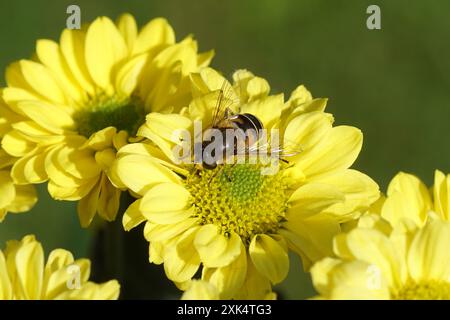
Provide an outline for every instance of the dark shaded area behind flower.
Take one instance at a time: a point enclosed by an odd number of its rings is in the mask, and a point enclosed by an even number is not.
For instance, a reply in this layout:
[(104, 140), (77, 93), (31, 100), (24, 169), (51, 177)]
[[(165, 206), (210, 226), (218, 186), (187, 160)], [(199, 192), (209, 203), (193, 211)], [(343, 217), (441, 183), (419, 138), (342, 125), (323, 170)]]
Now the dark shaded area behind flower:
[[(99, 15), (106, 15), (114, 18), (126, 11), (132, 13), (141, 24), (156, 16), (165, 16), (176, 30), (178, 39), (192, 32), (198, 40), (202, 51), (213, 48), (217, 51), (212, 65), (229, 76), (237, 68), (244, 67), (268, 79), (274, 92), (284, 91), (287, 95), (298, 83), (304, 83), (315, 96), (330, 97), (328, 111), (334, 114), (337, 123), (358, 126), (364, 133), (364, 147), (355, 167), (375, 178), (384, 190), (387, 183), (399, 170), (415, 173), (429, 184), (435, 167), (450, 173), (449, 125), (450, 113), (450, 18), (450, 2), (441, 0), (430, 3), (418, 0), (378, 1), (353, 0), (349, 1), (276, 1), (272, 0), (222, 1), (216, 0), (178, 1), (154, 1), (130, 0), (126, 1), (4, 0), (0, 2), (0, 69), (3, 73), (9, 62), (32, 55), (37, 38), (58, 39), (67, 17), (65, 13), (68, 4), (78, 4), (82, 8), (82, 21), (90, 21)], [(80, 230), (74, 204), (52, 201), (42, 185), (39, 204), (28, 214), (9, 215), (0, 227), (0, 242), (33, 232), (44, 243), (47, 252), (56, 247), (66, 247), (79, 257), (89, 255), (89, 244), (95, 230)], [(310, 297), (313, 293), (308, 278), (301, 270), (300, 260), (292, 259), (290, 276), (277, 290), (286, 299)], [(174, 287), (166, 278), (152, 285), (146, 277), (141, 282), (148, 287), (147, 297), (173, 297)], [(382, 30), (370, 31), (366, 28), (366, 7), (371, 4), (378, 4), (382, 11)], [(142, 244), (135, 250), (144, 250), (142, 257), (146, 259), (147, 245), (142, 238)], [(162, 274), (162, 266), (148, 265), (153, 273)], [(139, 238), (141, 230), (137, 230), (135, 235), (126, 237)], [(134, 260), (126, 260), (127, 264), (135, 264)]]

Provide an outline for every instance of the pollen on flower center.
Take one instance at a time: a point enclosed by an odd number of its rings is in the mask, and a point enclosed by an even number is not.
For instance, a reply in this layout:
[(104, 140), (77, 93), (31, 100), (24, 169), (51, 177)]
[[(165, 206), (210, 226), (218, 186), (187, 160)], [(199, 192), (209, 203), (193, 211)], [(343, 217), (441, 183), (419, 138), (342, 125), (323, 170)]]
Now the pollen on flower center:
[(214, 170), (202, 170), (191, 173), (186, 180), (186, 186), (191, 194), (196, 216), (200, 218), (202, 224), (214, 224), (220, 227), (221, 233), (226, 235), (233, 231), (240, 236), (244, 243), (248, 245), (254, 235), (261, 234), (275, 233), (283, 219), (287, 208), (288, 192), (287, 184), (282, 174), (282, 170), (273, 175), (261, 175), (261, 165), (247, 164), (217, 166)]
[(145, 120), (145, 112), (141, 101), (137, 98), (132, 98), (128, 97), (124, 98), (99, 95), (90, 101), (81, 109), (75, 113), (73, 117), (77, 125), (78, 132), (82, 135), (88, 137), (92, 134), (105, 128), (111, 126), (115, 127), (118, 131), (123, 130), (127, 131), (130, 135), (134, 135), (139, 127)]
[(428, 280), (419, 282), (409, 281), (396, 293), (394, 295), (394, 299), (403, 300), (450, 300), (450, 283), (446, 281), (438, 280)]

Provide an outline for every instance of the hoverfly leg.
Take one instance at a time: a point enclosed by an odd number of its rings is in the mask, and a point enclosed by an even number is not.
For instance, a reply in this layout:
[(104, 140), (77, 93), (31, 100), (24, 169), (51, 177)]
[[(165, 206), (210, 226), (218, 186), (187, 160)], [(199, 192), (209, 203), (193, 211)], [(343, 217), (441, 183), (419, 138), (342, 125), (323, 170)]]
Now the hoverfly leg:
[(222, 171), (223, 171), (223, 166), (222, 166), (218, 169), (220, 170), (218, 170), (212, 174), (208, 181), (208, 184), (210, 184), (213, 179)]

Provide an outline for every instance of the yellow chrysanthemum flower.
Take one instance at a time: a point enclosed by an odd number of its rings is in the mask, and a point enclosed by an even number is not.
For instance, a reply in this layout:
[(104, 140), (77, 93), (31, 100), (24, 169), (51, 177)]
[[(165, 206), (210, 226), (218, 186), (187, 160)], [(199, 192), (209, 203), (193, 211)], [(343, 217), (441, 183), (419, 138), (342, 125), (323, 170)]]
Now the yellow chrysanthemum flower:
[(430, 214), (446, 221), (450, 221), (450, 175), (446, 175), (440, 171), (436, 169), (434, 179), (434, 184), (430, 191), (423, 182), (414, 175), (401, 172), (396, 175), (389, 184), (385, 200), (379, 212), (381, 216), (393, 225), (404, 223), (413, 222), (419, 227), (424, 225), (429, 218)]
[[(326, 99), (313, 99), (303, 86), (298, 87), (286, 103), (282, 95), (269, 95), (269, 85), (265, 80), (242, 70), (235, 73), (233, 86), (212, 69), (204, 69), (201, 73), (191, 75), (194, 100), (178, 114), (150, 113), (145, 124), (139, 130), (138, 135), (148, 138), (151, 142), (130, 144), (121, 148), (112, 169), (114, 180), (118, 186), (126, 187), (141, 197), (129, 207), (122, 220), (127, 231), (145, 221), (145, 237), (150, 243), (150, 262), (163, 264), (168, 277), (184, 290), (202, 265), (202, 279), (210, 283), (220, 291), (220, 298), (264, 298), (271, 293), (271, 285), (281, 282), (286, 276), (289, 268), (288, 248), (302, 256), (305, 266), (331, 253), (332, 237), (340, 231), (339, 223), (352, 219), (379, 197), (378, 186), (368, 176), (349, 168), (361, 150), (362, 134), (357, 128), (346, 126), (332, 127), (333, 117), (324, 111)], [(284, 140), (302, 147), (302, 153), (288, 158), (290, 164), (280, 163), (279, 172), (273, 175), (262, 175), (259, 165), (244, 164), (236, 165), (219, 165), (214, 170), (196, 170), (193, 164), (179, 164), (171, 150), (182, 141), (174, 134), (179, 129), (192, 130), (194, 120), (202, 120), (205, 130), (210, 123), (219, 92), (225, 82), (230, 108), (255, 115), (262, 121), (266, 129), (278, 128), (283, 132)]]
[(190, 36), (176, 44), (173, 30), (164, 19), (158, 18), (151, 21), (138, 32), (135, 20), (130, 14), (124, 14), (115, 25), (108, 17), (101, 17), (81, 30), (63, 30), (59, 43), (49, 40), (38, 40), (36, 50), (36, 60), (21, 60), (10, 65), (6, 72), (7, 87), (3, 90), (2, 95), (11, 111), (7, 119), (13, 128), (3, 137), (2, 146), (9, 155), (19, 158), (12, 168), (12, 177), (16, 184), (40, 183), (48, 180), (48, 190), (53, 198), (64, 200), (79, 200), (78, 212), (82, 226), (89, 226), (96, 212), (107, 221), (114, 220), (118, 209), (120, 192), (109, 182), (108, 169), (118, 149), (132, 139), (148, 112), (176, 110), (190, 100), (188, 74), (208, 64), (213, 52), (197, 55), (197, 43)]
[[(16, 185), (10, 175), (11, 167), (17, 159), (7, 154), (4, 150), (0, 149), (0, 222), (2, 222), (8, 212), (17, 213), (28, 211), (33, 207), (37, 200), (36, 192), (34, 186), (30, 185)], [(0, 98), (0, 141), (4, 134), (11, 129), (3, 114), (7, 110)]]
[(395, 176), (389, 184), (386, 197), (382, 197), (370, 208), (369, 212), (361, 217), (357, 224), (349, 227), (349, 232), (340, 234), (334, 238), (334, 251), (336, 258), (326, 258), (314, 265), (311, 271), (314, 284), (321, 298), (330, 299), (450, 299), (450, 253), (447, 247), (450, 240), (449, 205), (450, 201), (450, 175), (445, 176), (441, 171), (436, 170), (434, 185), (430, 192), (416, 176), (401, 172)]
[(90, 270), (90, 261), (86, 259), (75, 260), (70, 252), (62, 249), (53, 250), (50, 254), (46, 263), (42, 246), (32, 235), (27, 235), (20, 241), (8, 241), (6, 249), (0, 252), (0, 300), (30, 300), (72, 299), (107, 300), (118, 299), (120, 287), (115, 279), (102, 284), (98, 284), (88, 281)]
[(414, 228), (407, 232), (396, 228), (391, 232), (385, 232), (378, 228), (372, 228), (358, 227), (346, 234), (342, 234), (335, 238), (335, 252), (338, 258), (326, 258), (315, 264), (311, 270), (314, 285), (322, 299), (450, 299), (450, 252), (447, 247), (450, 242), (450, 223), (439, 219), (429, 221), (421, 228)]

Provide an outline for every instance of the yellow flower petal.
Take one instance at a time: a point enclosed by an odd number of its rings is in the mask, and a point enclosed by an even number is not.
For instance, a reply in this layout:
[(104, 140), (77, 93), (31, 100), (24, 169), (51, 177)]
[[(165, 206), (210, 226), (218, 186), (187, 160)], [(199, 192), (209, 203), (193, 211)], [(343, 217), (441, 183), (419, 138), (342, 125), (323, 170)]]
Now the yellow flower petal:
[(320, 180), (321, 183), (328, 184), (336, 188), (345, 195), (345, 199), (341, 203), (337, 203), (327, 208), (325, 212), (338, 217), (341, 222), (351, 219), (359, 212), (365, 212), (369, 207), (373, 203), (378, 199), (380, 194), (378, 184), (368, 176), (358, 171), (352, 169), (348, 169), (326, 177)]
[(64, 146), (64, 147), (58, 150), (56, 155), (59, 167), (65, 169), (63, 170), (76, 178), (83, 180), (93, 178), (99, 176), (101, 169), (97, 164), (94, 154), (93, 150), (73, 148)]
[(63, 291), (67, 290), (67, 283), (69, 274), (67, 269), (65, 267), (73, 263), (74, 261), (72, 254), (68, 251), (61, 249), (56, 249), (51, 252), (49, 256), (48, 260), (45, 266), (44, 275), (44, 280), (45, 286), (44, 291), (44, 295), (46, 299), (52, 299), (58, 294)]
[(2, 171), (4, 170), (0, 171), (0, 208), (2, 209), (6, 207), (11, 203), (12, 203), (16, 195), (16, 190), (14, 186), (13, 182), (8, 171)]
[[(20, 96), (17, 93), (20, 93), (21, 95), (31, 97), (29, 96), (35, 97), (44, 98), (30, 86), (24, 77), (22, 72), (20, 60), (8, 65), (5, 74), (6, 82), (9, 87), (15, 87), (19, 89), (19, 92), (16, 92), (16, 97)], [(8, 101), (10, 100), (5, 100)]]
[(116, 134), (117, 130), (115, 127), (110, 126), (110, 127), (105, 128), (92, 134), (82, 147), (89, 147), (95, 150), (103, 150), (103, 149), (111, 147), (113, 143), (113, 139)]
[[(13, 120), (19, 121), (23, 119), (17, 115), (24, 116), (26, 115), (17, 107), (17, 102), (24, 100), (39, 100), (43, 98), (36, 93), (31, 92), (27, 90), (16, 87), (7, 87), (2, 90), (2, 97), (8, 104), (8, 106), (14, 113), (9, 114), (7, 118)], [(8, 75), (8, 68), (7, 73)], [(16, 121), (11, 121), (14, 122)]]
[(16, 194), (14, 200), (14, 201), (7, 206), (7, 210), (14, 213), (29, 211), (34, 205), (37, 201), (37, 195), (34, 186), (30, 185), (15, 185)]
[(35, 148), (35, 145), (29, 141), (20, 133), (16, 131), (12, 130), (3, 137), (2, 142), (2, 147), (9, 155), (19, 157), (23, 156), (31, 151)]
[(450, 278), (450, 256), (448, 247), (450, 242), (450, 223), (438, 220), (431, 222), (418, 232), (415, 236), (411, 244), (407, 258), (409, 272), (412, 278), (417, 281), (424, 280), (443, 280), (448, 281)]
[(435, 212), (439, 214), (445, 221), (450, 221), (450, 175), (445, 176), (441, 171), (437, 170), (435, 172), (433, 191), (434, 208)]
[(60, 44), (60, 49), (71, 72), (79, 84), (89, 95), (93, 96), (95, 92), (93, 80), (90, 76), (86, 66), (85, 55), (85, 41), (86, 35), (84, 31), (80, 30), (72, 30), (66, 29), (61, 33)]
[(182, 138), (180, 130), (187, 130), (191, 131), (192, 123), (190, 119), (176, 114), (170, 114), (150, 113), (147, 117), (146, 124), (140, 128), (137, 135), (145, 137), (154, 142), (164, 153), (169, 159), (174, 159), (173, 148), (175, 145), (180, 143)]
[(286, 239), (290, 248), (302, 256), (302, 262), (305, 270), (308, 270), (312, 262), (315, 262), (327, 256), (332, 255), (332, 240), (340, 231), (340, 227), (338, 221), (334, 218), (325, 214), (318, 214), (305, 219), (289, 220), (283, 224), (283, 228), (279, 231)]
[(219, 299), (219, 292), (217, 288), (209, 282), (201, 280), (195, 280), (191, 281), (187, 290), (183, 294), (181, 300), (215, 300)]
[(62, 200), (75, 201), (79, 200), (87, 195), (97, 183), (98, 179), (94, 178), (87, 181), (83, 184), (71, 186), (62, 186), (52, 181), (48, 181), (48, 191), (52, 198), (58, 200)]
[(307, 112), (316, 112), (314, 111), (324, 112), (325, 109), (328, 102), (328, 98), (316, 98), (299, 106), (293, 110), (292, 114), (295, 115)]
[[(142, 76), (139, 82), (140, 90), (142, 97), (145, 97), (144, 102), (146, 111), (161, 112), (167, 113), (173, 111), (173, 104), (170, 103), (170, 98), (177, 93), (177, 86), (174, 84), (180, 84), (183, 76), (182, 71), (183, 65), (181, 60), (176, 60), (173, 62), (166, 62), (158, 63), (155, 61), (142, 71)], [(167, 64), (167, 68), (161, 69), (159, 65)], [(170, 47), (166, 49), (172, 49)]]
[(47, 262), (45, 266), (45, 272), (46, 276), (48, 276), (52, 273), (60, 269), (64, 266), (71, 265), (74, 261), (74, 259), (72, 253), (66, 250), (62, 249), (54, 249), (49, 255)]
[(13, 157), (6, 153), (6, 151), (2, 149), (0, 149), (0, 169), (10, 168), (9, 167), (14, 163), (16, 159), (13, 158)]
[(300, 187), (293, 193), (289, 199), (290, 206), (286, 215), (288, 220), (304, 219), (308, 217), (319, 213), (323, 211), (334, 204), (343, 202), (346, 196), (335, 187), (330, 185), (318, 183), (309, 183)]
[(12, 297), (12, 285), (8, 275), (8, 271), (7, 269), (5, 257), (2, 251), (0, 249), (0, 300), (10, 300)]
[(297, 162), (300, 166), (307, 177), (311, 179), (315, 178), (317, 179), (331, 173), (348, 168), (355, 160), (361, 150), (362, 142), (362, 135), (361, 131), (354, 127), (344, 126), (338, 126), (329, 130), (324, 138), (312, 149), (308, 153), (304, 152), (299, 158)]
[(205, 129), (212, 125), (213, 118), (214, 114), (214, 108), (219, 98), (219, 91), (214, 91), (203, 96), (193, 99), (189, 105), (189, 113), (190, 117), (194, 120), (201, 121), (202, 125)]
[(312, 95), (308, 89), (303, 85), (300, 85), (292, 92), (288, 101), (287, 104), (293, 107), (296, 107), (301, 105), (312, 100)]
[(286, 145), (293, 144), (297, 145), (302, 151), (299, 156), (303, 156), (303, 152), (308, 152), (308, 150), (316, 146), (325, 137), (332, 126), (332, 122), (330, 118), (327, 114), (319, 112), (313, 112), (309, 113), (303, 114), (292, 119), (288, 124), (285, 130), (284, 136)]
[(101, 186), (100, 180), (91, 190), (89, 193), (78, 202), (77, 210), (81, 226), (84, 227), (88, 227), (90, 224), (97, 211)]
[(310, 270), (313, 284), (315, 289), (317, 290), (319, 294), (325, 297), (330, 294), (330, 289), (332, 288), (330, 284), (330, 273), (333, 269), (335, 267), (340, 264), (340, 260), (328, 257), (327, 257), (314, 264)]
[(138, 36), (135, 42), (133, 49), (133, 54), (137, 54), (151, 49), (154, 50), (160, 50), (166, 46), (175, 43), (175, 38), (174, 31), (165, 19), (161, 18), (157, 18), (152, 20), (143, 27)]
[(330, 295), (330, 299), (336, 299), (340, 300), (345, 299), (357, 300), (390, 299), (390, 293), (382, 273), (378, 273), (373, 265), (368, 264), (361, 261), (350, 261), (352, 262), (343, 263), (333, 268), (330, 281), (333, 287), (332, 291)]
[(126, 231), (128, 231), (132, 229), (138, 225), (146, 220), (144, 216), (142, 214), (140, 210), (141, 199), (137, 199), (139, 200), (134, 201), (127, 209), (124, 214), (122, 220), (123, 226)]
[(215, 51), (213, 50), (209, 50), (209, 51), (201, 53), (198, 54), (197, 63), (199, 68), (203, 68), (208, 66), (215, 55)]
[(392, 226), (384, 219), (381, 216), (377, 214), (366, 214), (362, 216), (357, 221), (357, 227), (364, 228), (375, 229), (383, 233), (388, 236), (391, 235), (392, 231)]
[(269, 279), (274, 285), (284, 280), (287, 275), (289, 268), (289, 259), (287, 251), (280, 243), (269, 236), (262, 234), (254, 237), (251, 242), (249, 247), (249, 251), (251, 259), (259, 273)]
[(198, 228), (192, 228), (180, 236), (180, 237), (174, 246), (167, 249), (164, 254), (164, 269), (169, 279), (178, 282), (183, 282), (191, 279), (195, 274), (200, 266), (200, 259), (198, 254), (193, 245), (193, 244)]
[(33, 142), (43, 144), (48, 144), (57, 143), (63, 141), (64, 137), (62, 136), (55, 135), (49, 131), (43, 128), (36, 123), (32, 121), (19, 121), (10, 125), (26, 139), (30, 142)]
[(52, 73), (66, 94), (76, 101), (81, 101), (87, 97), (84, 91), (78, 84), (67, 65), (57, 43), (51, 40), (42, 39), (37, 41), (36, 48), (37, 55), (39, 59)]
[(147, 191), (141, 201), (140, 208), (144, 217), (146, 217), (151, 222), (159, 224), (170, 224), (177, 223), (186, 219), (193, 214), (193, 210), (190, 208), (191, 204), (189, 203), (190, 195), (188, 191), (183, 187), (177, 184), (169, 183), (161, 183)]
[[(17, 106), (21, 109), (24, 114), (44, 128), (56, 134), (62, 134), (66, 130), (71, 130), (75, 124), (72, 118), (62, 107), (55, 104), (51, 104), (40, 101), (21, 101)], [(43, 112), (44, 109), (47, 112)]]
[(167, 182), (178, 183), (180, 178), (173, 172), (161, 165), (151, 158), (145, 156), (132, 154), (134, 155), (126, 155), (118, 159), (113, 165), (113, 169), (121, 181), (131, 190), (141, 195), (145, 195), (145, 192), (157, 184)]
[(429, 193), (426, 186), (416, 177), (412, 175), (400, 172), (392, 180), (389, 185), (387, 193), (387, 198), (383, 206), (381, 214), (383, 218), (384, 218), (394, 225), (398, 223), (403, 219), (410, 219), (415, 223), (421, 227), (426, 221), (428, 209), (431, 209), (431, 201)]
[(118, 158), (126, 154), (136, 154), (151, 157), (156, 161), (166, 167), (183, 176), (187, 176), (189, 174), (189, 170), (183, 168), (175, 164), (168, 158), (165, 155), (159, 148), (152, 144), (142, 143), (135, 143), (131, 144), (128, 144), (120, 149), (118, 153)]
[(202, 274), (202, 279), (207, 281), (215, 287), (220, 295), (220, 299), (230, 299), (237, 294), (239, 290), (243, 285), (246, 277), (247, 271), (247, 257), (246, 250), (243, 243), (241, 243), (241, 252), (238, 258), (230, 264), (224, 267), (218, 268), (204, 268)]
[(118, 150), (120, 149), (124, 146), (128, 144), (128, 134), (126, 131), (122, 130), (121, 129), (113, 138), (113, 145), (117, 151)]
[[(216, 71), (210, 68), (205, 68), (199, 73), (193, 73), (189, 74), (191, 87), (192, 87), (193, 95), (196, 98), (200, 98), (207, 94), (217, 90), (221, 88), (220, 82), (224, 83), (225, 78), (224, 78)], [(215, 89), (210, 89), (209, 84), (206, 80), (205, 74), (207, 74), (210, 73), (215, 81), (216, 85), (214, 85)], [(231, 87), (231, 83), (230, 85), (228, 81), (228, 86)]]
[(56, 297), (57, 300), (61, 299), (74, 300), (116, 300), (119, 296), (120, 291), (120, 287), (119, 283), (115, 280), (111, 280), (107, 282), (102, 284), (98, 284), (90, 282), (87, 283), (77, 290), (66, 291), (62, 294)]
[[(60, 145), (50, 150), (47, 155), (45, 159), (45, 169), (47, 173), (50, 180), (54, 183), (60, 186), (73, 187), (77, 187), (88, 182), (82, 180), (76, 177), (69, 172), (60, 164), (59, 155), (60, 151), (64, 149), (71, 149), (64, 145)], [(95, 181), (97, 176), (94, 175)]]
[(259, 77), (253, 77), (253, 78), (249, 80), (246, 88), (249, 97), (249, 101), (254, 101), (252, 100), (260, 99), (268, 95), (270, 91), (270, 87), (268, 82), (264, 79)]
[(406, 265), (402, 254), (397, 251), (389, 240), (384, 234), (377, 230), (367, 229), (354, 229), (347, 236), (347, 245), (349, 250), (356, 259), (375, 265), (380, 269), (386, 280), (389, 286), (397, 286), (405, 280), (406, 272)]
[(15, 255), (15, 263), (17, 270), (17, 274), (20, 287), (24, 299), (39, 299), (42, 287), (44, 266), (44, 255), (42, 247), (39, 243), (35, 242), (25, 244), (20, 247)]
[(32, 61), (26, 60), (21, 60), (19, 63), (23, 76), (29, 85), (38, 93), (46, 98), (51, 102), (59, 104), (63, 104), (67, 102), (64, 94), (55, 78), (49, 70), (41, 64)]
[(15, 182), (19, 184), (34, 183), (40, 183), (46, 181), (48, 178), (47, 174), (45, 170), (45, 159), (47, 154), (44, 152), (42, 153), (37, 153), (37, 155), (25, 156), (16, 161), (11, 170), (11, 174)]
[(86, 45), (85, 49), (86, 65), (92, 78), (98, 86), (104, 89), (108, 92), (112, 89), (111, 76), (111, 72), (114, 66), (124, 58), (127, 54), (127, 48), (123, 38), (112, 21), (106, 17), (99, 17), (90, 25), (86, 35)]
[(163, 258), (164, 251), (164, 247), (161, 243), (157, 242), (150, 242), (149, 245), (149, 262), (152, 263), (153, 263), (158, 265), (163, 263), (164, 261), (164, 256)]
[(118, 29), (125, 41), (129, 49), (133, 48), (135, 41), (137, 37), (137, 26), (136, 22), (134, 18), (131, 14), (127, 13), (120, 15), (116, 24)]
[(168, 225), (160, 225), (154, 224), (150, 222), (147, 222), (144, 228), (144, 235), (147, 241), (164, 241), (169, 240), (173, 238), (182, 233), (193, 226), (198, 223), (198, 218), (190, 218), (176, 224)]
[(242, 287), (236, 295), (236, 299), (245, 299), (258, 300), (265, 299), (272, 291), (272, 287), (270, 282), (268, 278), (260, 274), (254, 265), (250, 257), (248, 257), (247, 264), (247, 273), (244, 285)]
[(116, 158), (116, 154), (115, 150), (111, 148), (108, 148), (101, 151), (97, 151), (95, 154), (95, 161), (97, 165), (102, 169), (100, 170), (106, 171), (109, 177), (111, 167)]
[(98, 207), (97, 209), (100, 216), (107, 221), (114, 221), (118, 212), (120, 203), (120, 199), (121, 191), (113, 186), (105, 174), (102, 174), (101, 181), (101, 186), (100, 193), (98, 201)]
[[(261, 100), (256, 100), (241, 107), (242, 113), (249, 113), (255, 115), (258, 119), (262, 121), (264, 128), (268, 129), (273, 127), (275, 123), (279, 120), (281, 113), (281, 109), (283, 105), (283, 94), (275, 95)], [(269, 137), (270, 136), (271, 132), (268, 132)]]
[(205, 266), (209, 268), (222, 267), (229, 265), (232, 262), (238, 257), (241, 251), (241, 238), (232, 232), (228, 238), (218, 232), (217, 226), (211, 224), (207, 224), (202, 226), (200, 230), (197, 233), (194, 242), (195, 247), (199, 254), (201, 260)]
[(131, 96), (136, 88), (143, 68), (149, 58), (148, 54), (141, 54), (131, 59), (125, 64), (121, 67), (117, 73), (115, 82), (115, 86), (118, 93), (124, 96)]

